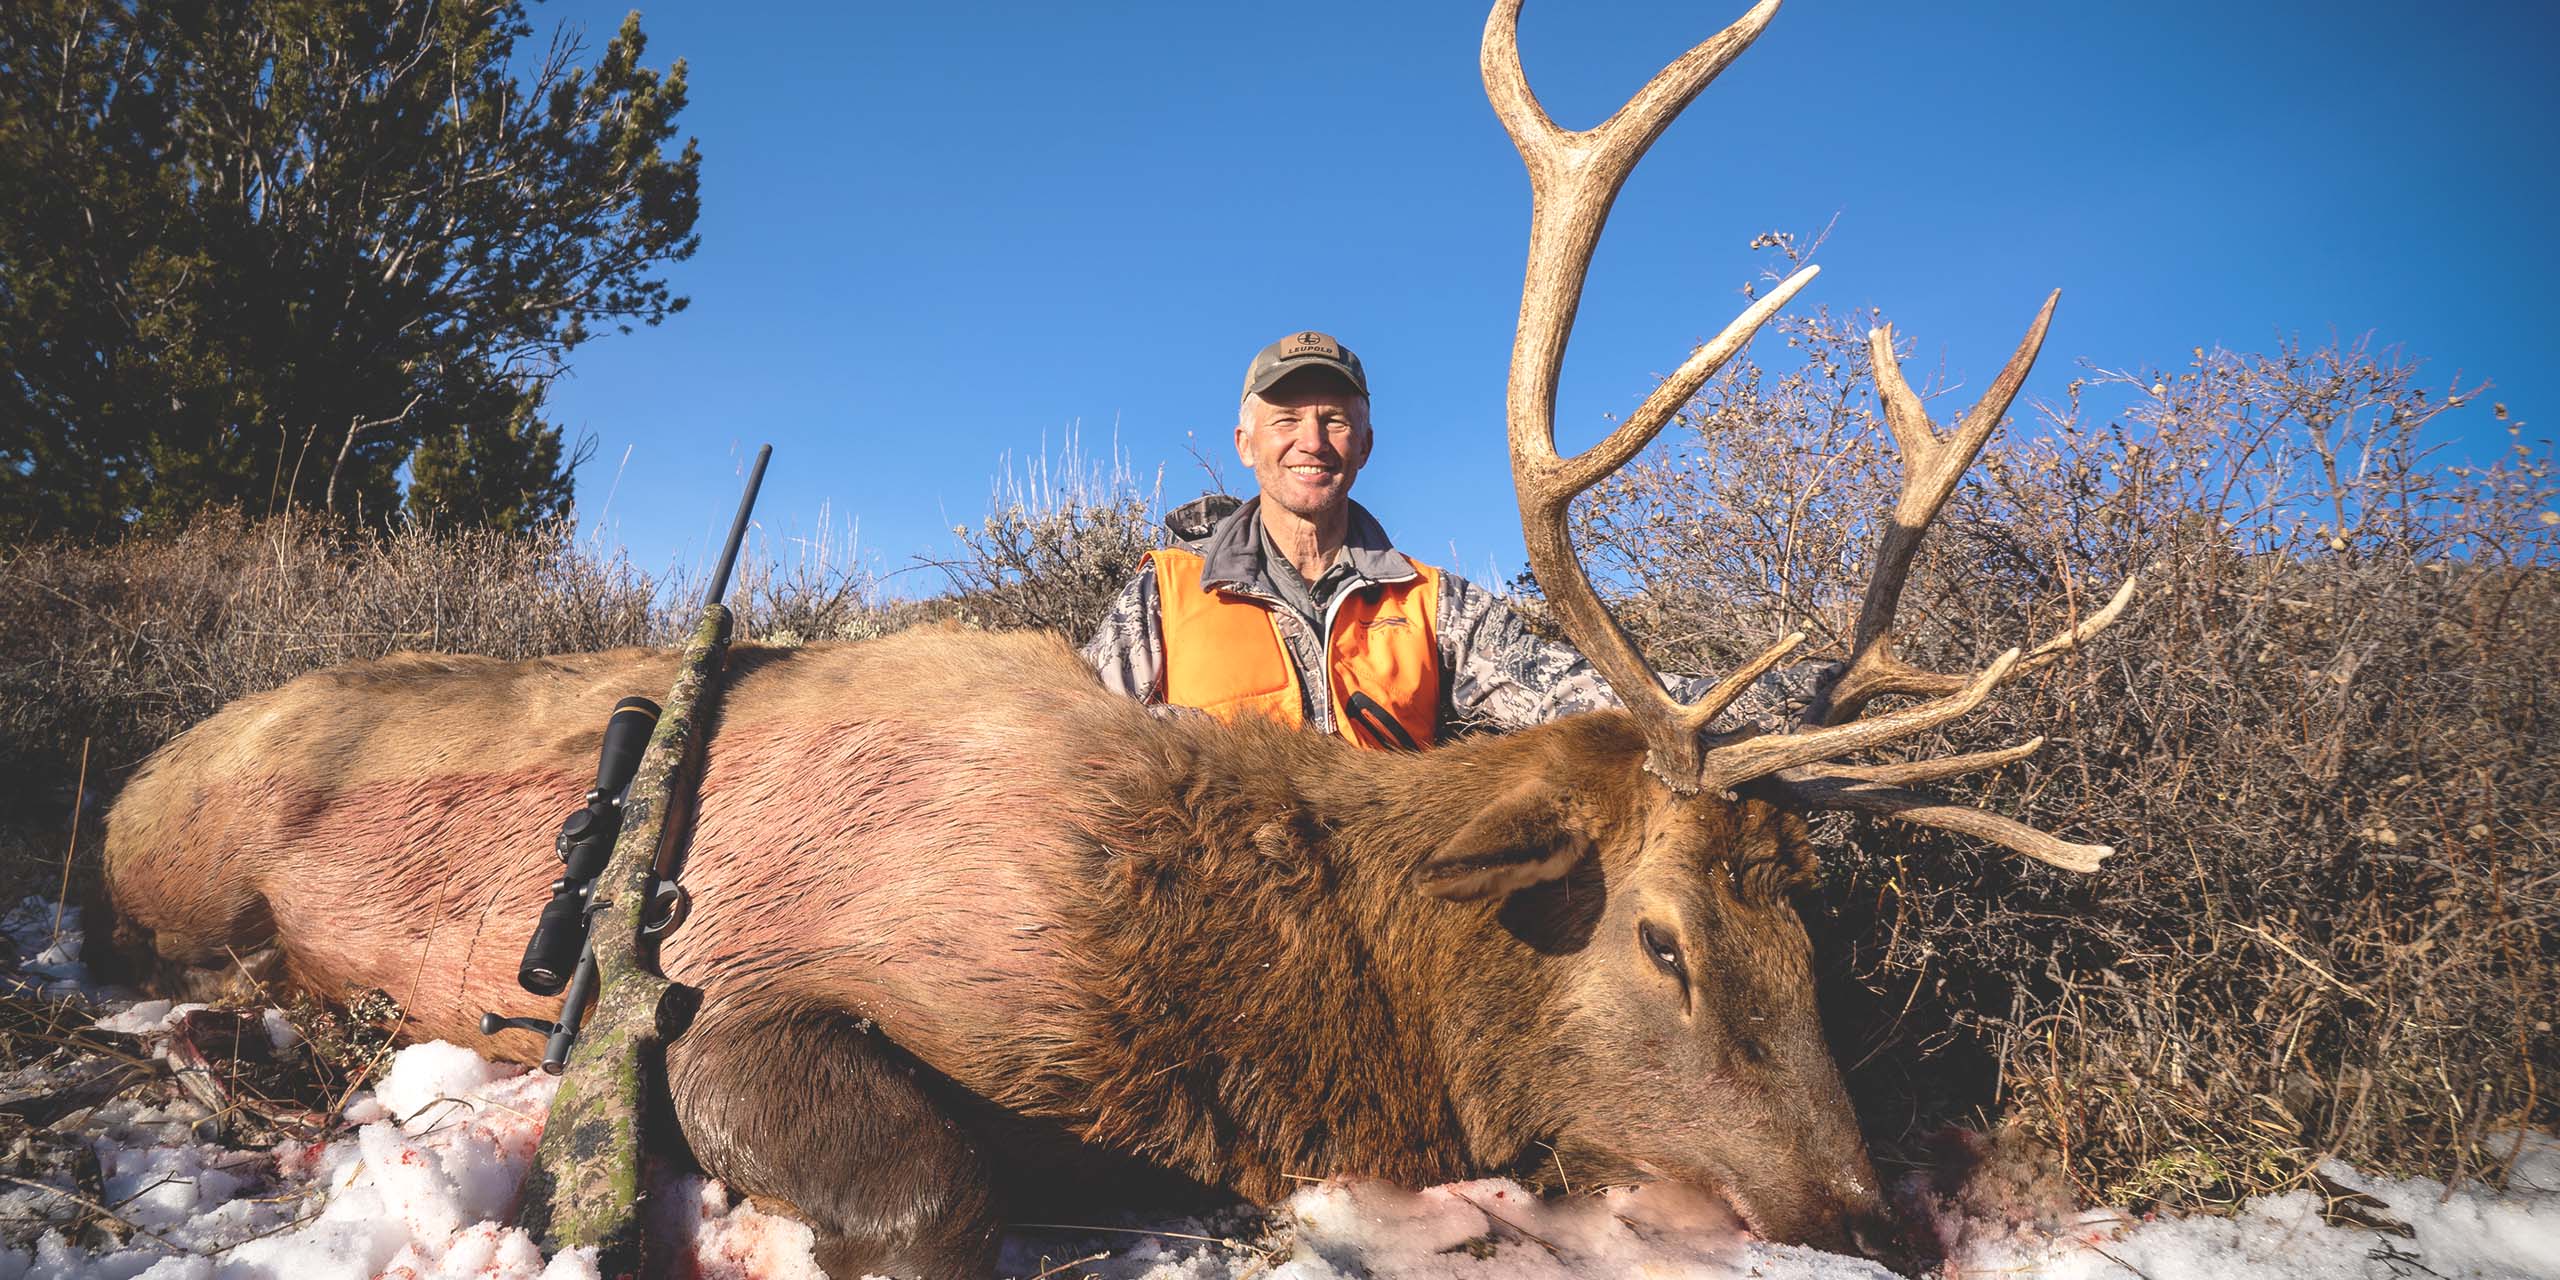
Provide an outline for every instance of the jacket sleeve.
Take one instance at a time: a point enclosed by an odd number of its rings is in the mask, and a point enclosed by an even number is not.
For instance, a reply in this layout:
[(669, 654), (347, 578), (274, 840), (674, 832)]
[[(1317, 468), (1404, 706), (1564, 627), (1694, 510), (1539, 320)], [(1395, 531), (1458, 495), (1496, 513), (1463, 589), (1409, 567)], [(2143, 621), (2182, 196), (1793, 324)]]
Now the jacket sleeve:
[(1150, 705), (1163, 702), (1163, 642), (1155, 576), (1151, 567), (1144, 567), (1122, 587), (1094, 634), (1084, 646), (1081, 654), (1107, 688)]
[[(1499, 597), (1451, 573), (1440, 573), (1438, 623), (1444, 682), (1444, 720), (1454, 724), (1488, 724), (1505, 729), (1520, 729), (1565, 715), (1622, 705), (1603, 677), (1574, 649), (1531, 633), (1522, 618)], [(1842, 667), (1834, 662), (1807, 662), (1779, 668), (1758, 681), (1718, 718), (1715, 728), (1728, 731), (1749, 725), (1780, 731)], [(1664, 679), (1673, 696), (1688, 702), (1704, 695), (1717, 681), (1713, 675)]]
[(1444, 721), (1456, 724), (1489, 724), (1506, 729), (1524, 728), (1569, 714), (1620, 705), (1605, 682), (1580, 653), (1536, 635), (1502, 599), (1450, 572), (1439, 574), (1438, 635), (1444, 682)]

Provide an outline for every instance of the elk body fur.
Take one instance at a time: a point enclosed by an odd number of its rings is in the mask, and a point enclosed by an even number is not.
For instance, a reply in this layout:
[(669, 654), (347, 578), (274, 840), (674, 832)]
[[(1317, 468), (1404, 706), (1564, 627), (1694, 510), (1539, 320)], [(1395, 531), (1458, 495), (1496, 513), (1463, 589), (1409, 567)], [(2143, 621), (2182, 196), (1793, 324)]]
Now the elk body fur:
[[(1055, 637), (925, 630), (858, 645), (737, 649), (704, 766), (684, 880), (696, 905), (662, 952), (667, 975), (702, 992), (701, 1013), (668, 1050), (673, 1106), (695, 1153), (713, 1173), (810, 1216), (837, 1263), (962, 1274), (990, 1247), (992, 1223), (1100, 1170), (1276, 1200), (1300, 1177), (1359, 1171), (1419, 1185), (1560, 1157), (1576, 1182), (1682, 1179), (1719, 1186), (1765, 1230), (1842, 1246), (1875, 1209), (1872, 1176), (1814, 1018), (1806, 942), (1783, 891), (1804, 870), (1800, 826), (1766, 804), (1678, 797), (1642, 775), (1643, 738), (1623, 714), (1603, 713), (1420, 755), (1368, 753), (1275, 725), (1158, 717), (1107, 692)], [(513, 968), (556, 867), (547, 837), (590, 774), (604, 707), (671, 678), (672, 654), (630, 650), (516, 663), (411, 655), (319, 673), (231, 706), (155, 755), (112, 810), (106, 862), (123, 942), (157, 957), (173, 986), (218, 982), (246, 967), (327, 996), (380, 987), (400, 1001), (412, 1032), (528, 1061), (535, 1037), (478, 1035), (483, 1010), (538, 1017), (546, 1003), (516, 988)], [(941, 1222), (895, 1249), (865, 1235), (875, 1214), (829, 1204), (837, 1186), (865, 1177), (936, 1188)], [(917, 1080), (903, 1114), (803, 1069), (851, 1045)], [(1698, 966), (1678, 991), (1642, 967), (1634, 913), (1649, 896)], [(1705, 1058), (1673, 1045), (1642, 1009), (1647, 992), (1712, 1024)], [(847, 1149), (886, 1153), (867, 1173), (849, 1166)]]

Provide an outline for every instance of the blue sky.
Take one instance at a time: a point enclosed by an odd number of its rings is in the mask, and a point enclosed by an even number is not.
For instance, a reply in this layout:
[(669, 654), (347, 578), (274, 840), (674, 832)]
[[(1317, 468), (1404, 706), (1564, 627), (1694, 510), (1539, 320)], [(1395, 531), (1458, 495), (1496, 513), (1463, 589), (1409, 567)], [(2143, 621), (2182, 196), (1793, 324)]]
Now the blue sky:
[[(703, 148), (701, 251), (670, 274), (693, 307), (660, 327), (593, 341), (552, 395), (554, 419), (599, 444), (577, 485), (582, 518), (652, 571), (711, 560), (755, 444), (776, 446), (758, 524), (776, 551), (859, 524), (861, 553), (884, 572), (950, 549), (949, 526), (982, 517), (996, 472), (1079, 432), (1088, 454), (1117, 450), (1175, 501), (1200, 491), (1194, 444), (1246, 485), (1227, 442), (1242, 365), (1263, 343), (1303, 327), (1336, 333), (1367, 362), (1379, 445), (1357, 491), (1408, 551), (1487, 579), (1521, 567), (1501, 426), (1502, 396), (1527, 226), (1527, 179), (1480, 90), (1476, 4), (1376, 2), (1304, 8), (1210, 4), (669, 5), (642, 11), (650, 66), (688, 60), (692, 102), (678, 122)], [(2534, 439), (2554, 427), (2560, 92), (2548, 70), (2560, 9), (2548, 4), (2028, 3), (1796, 0), (1657, 145), (1619, 200), (1585, 295), (1558, 414), (1563, 445), (1579, 448), (1741, 307), (1756, 232), (1829, 230), (1821, 275), (1794, 309), (1882, 307), (1930, 365), (1971, 389), (1988, 380), (2049, 288), (2064, 299), (2028, 399), (2057, 397), (2082, 356), (2109, 368), (2179, 362), (2191, 347), (2370, 335), (2427, 359), (2430, 382), (2488, 377)], [(1596, 122), (1669, 58), (1743, 12), (1742, 0), (1542, 0), (1525, 12), (1521, 40), (1532, 86), (1568, 128)], [(2483, 405), (2438, 419), (2452, 450), (2491, 455), (2508, 444)], [(536, 23), (584, 25), (599, 46), (628, 4), (537, 4)], [(940, 589), (929, 569), (893, 578), (902, 595)]]

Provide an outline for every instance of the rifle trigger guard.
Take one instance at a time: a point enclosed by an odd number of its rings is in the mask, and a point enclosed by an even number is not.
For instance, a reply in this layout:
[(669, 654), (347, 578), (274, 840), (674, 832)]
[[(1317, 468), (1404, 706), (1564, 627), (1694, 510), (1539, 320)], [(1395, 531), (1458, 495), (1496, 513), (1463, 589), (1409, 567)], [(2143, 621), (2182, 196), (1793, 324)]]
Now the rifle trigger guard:
[(644, 935), (654, 938), (661, 937), (677, 928), (689, 912), (690, 896), (681, 886), (671, 881), (661, 881), (654, 887), (642, 931)]

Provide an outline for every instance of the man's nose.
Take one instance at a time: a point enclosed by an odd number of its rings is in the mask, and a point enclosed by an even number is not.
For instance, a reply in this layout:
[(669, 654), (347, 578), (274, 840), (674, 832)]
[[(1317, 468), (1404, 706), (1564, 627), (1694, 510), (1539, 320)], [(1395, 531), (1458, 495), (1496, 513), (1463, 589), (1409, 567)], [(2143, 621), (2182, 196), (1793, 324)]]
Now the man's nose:
[(1331, 451), (1328, 433), (1322, 424), (1301, 424), (1290, 427), (1287, 437), (1288, 446), (1296, 451), (1307, 454), (1329, 455)]

